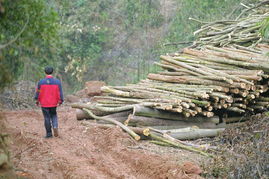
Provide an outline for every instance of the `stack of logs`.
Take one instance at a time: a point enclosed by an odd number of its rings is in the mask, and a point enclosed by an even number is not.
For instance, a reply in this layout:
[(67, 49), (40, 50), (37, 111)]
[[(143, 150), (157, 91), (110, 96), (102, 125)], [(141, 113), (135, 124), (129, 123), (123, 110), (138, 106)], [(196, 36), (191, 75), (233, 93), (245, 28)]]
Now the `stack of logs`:
[[(263, 28), (265, 28), (268, 23), (269, 13), (269, 9), (268, 7), (269, 1), (265, 0), (253, 6), (248, 6), (244, 5), (245, 9), (235, 20), (223, 20), (212, 22), (202, 22), (198, 20), (191, 18), (190, 19), (198, 22), (202, 24), (201, 28), (193, 33), (199, 37), (194, 43), (195, 46), (209, 45), (218, 46), (222, 46), (220, 47), (227, 46), (233, 44), (237, 44), (246, 46), (250, 46), (254, 47), (257, 43), (268, 42), (268, 40), (264, 39), (261, 32)], [(247, 11), (249, 16), (243, 17), (243, 16)]]
[[(181, 53), (177, 53), (161, 56), (161, 62), (156, 64), (166, 70), (155, 74), (149, 74), (148, 79), (140, 81), (138, 84), (132, 84), (125, 86), (105, 86), (101, 88), (104, 95), (94, 97), (92, 102), (88, 104), (73, 104), (72, 106), (80, 109), (84, 108), (92, 110), (94, 114), (111, 118), (130, 126), (149, 126), (156, 129), (175, 129), (187, 127), (196, 126), (202, 129), (213, 129), (205, 135), (177, 137), (179, 139), (192, 139), (204, 136), (214, 136), (227, 125), (223, 123), (219, 125), (219, 116), (226, 116), (230, 117), (241, 116), (247, 113), (254, 113), (266, 110), (269, 105), (269, 100), (266, 96), (268, 88), (269, 76), (269, 58), (265, 55), (269, 50), (269, 46), (264, 44), (258, 44), (255, 50), (244, 50), (241, 48), (219, 48), (211, 46), (205, 46), (200, 50), (185, 48)], [(82, 112), (82, 110), (78, 110), (78, 119), (89, 118), (89, 115)], [(234, 121), (231, 117), (226, 119), (229, 120)], [(197, 133), (202, 133), (205, 131), (201, 131)], [(194, 133), (193, 129), (190, 130)]]
[[(191, 111), (186, 115), (187, 110), (183, 108), (186, 118), (189, 114), (193, 116), (200, 113), (204, 115), (208, 114), (208, 111), (216, 111), (219, 109), (223, 109), (237, 113), (254, 112), (262, 110), (268, 107), (268, 98), (262, 96), (268, 89), (269, 58), (264, 53), (268, 52), (269, 46), (260, 44), (256, 47), (261, 49), (258, 51), (250, 51), (233, 48), (219, 48), (211, 46), (204, 46), (204, 49), (198, 50), (187, 48), (183, 49), (183, 53), (178, 53), (167, 56), (161, 56), (162, 62), (156, 64), (168, 70), (159, 74), (149, 74), (148, 78), (151, 80), (163, 81), (165, 82), (180, 83), (175, 85), (166, 87), (170, 91), (178, 93), (184, 93), (188, 99), (193, 99), (203, 101), (203, 105), (193, 101), (187, 104), (192, 104)], [(156, 84), (157, 88), (166, 89), (161, 85)], [(196, 107), (201, 107), (202, 111), (198, 109)]]
[[(225, 128), (229, 127), (229, 123), (241, 120), (243, 115), (248, 113), (253, 114), (266, 110), (269, 106), (268, 90), (269, 78), (269, 46), (261, 43), (265, 41), (260, 33), (262, 28), (265, 27), (269, 17), (269, 13), (267, 5), (269, 1), (265, 0), (252, 7), (248, 7), (244, 12), (255, 10), (256, 13), (240, 19), (241, 15), (234, 21), (220, 21), (211, 23), (207, 23), (199, 30), (194, 33), (201, 36), (192, 46), (198, 48), (185, 48), (180, 52), (161, 56), (161, 61), (155, 64), (165, 69), (162, 72), (149, 74), (147, 79), (141, 81), (137, 84), (132, 84), (125, 86), (105, 86), (101, 88), (103, 95), (94, 97), (91, 103), (84, 104), (80, 103), (72, 104), (72, 107), (77, 108), (77, 119), (92, 118), (108, 123), (113, 123), (119, 126), (137, 140), (142, 136), (147, 136), (154, 140), (156, 144), (178, 147), (198, 152), (204, 155), (209, 155), (197, 149), (202, 146), (191, 145), (177, 140), (180, 139), (194, 139), (202, 137), (210, 137), (215, 136)], [(136, 126), (136, 128), (131, 128), (126, 126)]]

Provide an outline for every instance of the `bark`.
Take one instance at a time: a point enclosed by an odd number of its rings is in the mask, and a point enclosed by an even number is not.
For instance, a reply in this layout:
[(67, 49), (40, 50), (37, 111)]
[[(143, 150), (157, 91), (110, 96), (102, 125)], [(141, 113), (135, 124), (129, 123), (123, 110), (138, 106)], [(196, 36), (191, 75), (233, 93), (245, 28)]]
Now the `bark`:
[(243, 113), (246, 111), (237, 107), (230, 107), (228, 108), (227, 109), (227, 110), (239, 113)]
[(200, 145), (194, 144), (187, 142), (176, 139), (171, 136), (166, 132), (162, 130), (152, 129), (154, 128), (149, 128), (149, 130), (157, 133), (162, 135), (163, 138), (164, 136), (164, 138), (169, 140), (175, 142), (185, 145), (189, 146), (202, 150), (206, 150), (210, 148), (212, 148), (210, 149), (214, 148), (216, 147), (212, 147), (206, 144), (207, 145)]
[(151, 132), (149, 136), (153, 139), (159, 141), (164, 142), (162, 143), (166, 143), (174, 147), (176, 147), (190, 151), (195, 152), (208, 157), (212, 157), (212, 155), (202, 151), (193, 147), (187, 146), (177, 142), (172, 141), (163, 137), (157, 135), (152, 132)]
[(214, 137), (218, 135), (225, 130), (223, 129), (225, 128), (213, 129), (200, 129), (190, 128), (189, 131), (179, 132), (170, 132), (169, 135), (177, 139), (182, 140), (188, 140), (201, 138), (206, 137)]
[(249, 120), (249, 118), (241, 116), (237, 117), (231, 117), (223, 118), (223, 121), (226, 123), (241, 122)]
[(96, 111), (108, 113), (113, 113), (125, 111), (131, 110), (133, 109), (133, 105), (124, 105), (126, 106), (111, 108), (113, 107), (101, 107), (97, 105), (91, 104), (78, 103), (75, 103), (71, 104), (72, 109), (73, 108), (77, 108), (81, 109), (84, 108)]
[(186, 121), (191, 122), (196, 122), (207, 121), (207, 122), (211, 121), (214, 123), (218, 123), (219, 121), (220, 120), (216, 117), (212, 118), (201, 118), (197, 117), (193, 118), (186, 118), (182, 116), (178, 115), (180, 114), (165, 111), (161, 111), (156, 109), (151, 108), (142, 106), (140, 105), (136, 105), (134, 106), (133, 115), (136, 116), (140, 116), (149, 117), (165, 119), (172, 120)]
[(194, 67), (182, 62), (177, 61), (172, 58), (168, 56), (162, 56), (164, 55), (160, 56), (161, 59), (169, 62), (179, 66), (183, 68), (186, 68), (187, 69), (203, 75), (212, 76), (213, 76), (212, 74), (199, 69)]
[[(133, 127), (127, 127), (130, 129), (136, 133), (136, 134), (140, 135), (141, 139), (148, 139), (149, 134), (150, 130), (149, 128), (145, 128)], [(81, 124), (85, 126), (98, 126), (99, 128), (106, 129), (114, 127), (116, 127), (110, 123), (111, 124), (102, 124), (94, 122), (87, 121), (83, 121)]]
[(84, 108), (82, 109), (86, 112), (92, 117), (97, 120), (103, 120), (114, 124), (120, 127), (130, 135), (136, 140), (140, 140), (140, 136), (138, 135), (133, 131), (126, 126), (119, 122), (115, 120), (110, 118), (100, 117), (93, 114), (89, 109)]
[(227, 58), (221, 57), (216, 58), (215, 56), (211, 55), (206, 55), (205, 53), (201, 52), (198, 51), (193, 49), (188, 49), (186, 48), (182, 51), (185, 53), (193, 55), (197, 55), (202, 59), (213, 62), (219, 63), (232, 65), (249, 69), (259, 70), (261, 69), (267, 72), (269, 72), (269, 65), (266, 63), (253, 63), (238, 61), (232, 60)]
[[(122, 118), (126, 120), (128, 116), (128, 115), (132, 113), (132, 111), (122, 111), (124, 112), (112, 113), (114, 114), (105, 115), (102, 117), (106, 117), (115, 119), (120, 118), (120, 119)], [(93, 119), (92, 117), (87, 114), (89, 113), (87, 113), (81, 109), (76, 109), (76, 116), (77, 120), (89, 119)], [(121, 122), (125, 120), (120, 120)]]
[(173, 126), (178, 128), (182, 128), (187, 127), (196, 126), (200, 128), (215, 128), (217, 123), (219, 120), (217, 117), (213, 118), (201, 117), (187, 118), (192, 120), (188, 121), (170, 120), (157, 118), (138, 116), (130, 115), (129, 114), (128, 121), (125, 121), (125, 124), (129, 126), (165, 126), (163, 127)]

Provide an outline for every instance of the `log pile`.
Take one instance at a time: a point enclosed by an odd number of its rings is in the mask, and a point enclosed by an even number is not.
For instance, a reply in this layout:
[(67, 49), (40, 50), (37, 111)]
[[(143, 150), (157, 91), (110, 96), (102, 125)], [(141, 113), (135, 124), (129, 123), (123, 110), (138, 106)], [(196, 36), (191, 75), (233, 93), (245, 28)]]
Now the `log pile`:
[[(188, 90), (188, 99), (193, 99), (195, 94), (195, 100), (203, 101), (207, 101), (210, 105), (202, 106), (197, 105), (193, 107), (202, 107), (202, 112), (207, 111), (213, 108), (213, 111), (218, 111), (219, 109), (223, 109), (237, 113), (254, 112), (260, 111), (268, 107), (268, 99), (262, 95), (268, 91), (268, 86), (269, 58), (264, 54), (268, 52), (269, 45), (260, 44), (256, 47), (259, 51), (255, 52), (228, 47), (219, 48), (211, 46), (204, 46), (203, 49), (199, 50), (187, 48), (183, 49), (183, 53), (176, 53), (172, 55), (161, 56), (162, 62), (156, 64), (168, 70), (159, 74), (149, 74), (148, 79), (173, 83), (180, 83), (180, 85), (176, 84), (168, 87), (169, 91), (177, 92), (179, 90)], [(192, 98), (190, 98), (190, 90), (192, 93)], [(193, 110), (195, 108), (189, 108)]]
[[(198, 131), (204, 135), (200, 135), (209, 137), (216, 134), (228, 125), (216, 125), (220, 122), (218, 116), (224, 116), (225, 115), (230, 117), (241, 116), (246, 113), (256, 113), (265, 110), (269, 105), (269, 99), (266, 95), (268, 90), (269, 76), (269, 59), (265, 54), (269, 52), (269, 46), (264, 44), (260, 44), (256, 46), (256, 51), (251, 51), (228, 47), (221, 48), (210, 46), (205, 46), (200, 50), (188, 48), (183, 49), (182, 53), (177, 53), (161, 56), (161, 61), (156, 64), (165, 70), (155, 74), (149, 74), (147, 79), (143, 80), (136, 84), (132, 84), (125, 86), (104, 86), (101, 88), (103, 95), (94, 97), (91, 103), (87, 104), (76, 103), (71, 107), (82, 109), (90, 109), (94, 114), (107, 117), (123, 123), (128, 126), (149, 127), (162, 130), (183, 128), (192, 126), (196, 126), (202, 129), (212, 129), (209, 135), (208, 131)], [(78, 119), (88, 118), (89, 116), (82, 111), (78, 109)], [(241, 119), (233, 118), (228, 118), (225, 122), (234, 122)], [(186, 135), (185, 139), (194, 139), (198, 137), (186, 137), (191, 135)], [(176, 134), (173, 134), (174, 138), (183, 139)], [(195, 134), (194, 130), (190, 133)]]
[[(182, 139), (196, 139), (202, 137), (210, 137), (215, 136), (221, 132), (233, 122), (242, 121), (241, 116), (247, 113), (254, 114), (266, 110), (269, 106), (268, 88), (269, 82), (269, 45), (260, 42), (263, 40), (258, 32), (261, 26), (256, 24), (269, 17), (267, 11), (259, 15), (251, 15), (240, 20), (209, 23), (196, 32), (202, 35), (196, 44), (200, 44), (199, 48), (185, 48), (176, 53), (161, 56), (161, 61), (156, 63), (164, 71), (149, 74), (146, 80), (142, 80), (136, 84), (131, 84), (124, 86), (103, 86), (101, 89), (103, 95), (93, 97), (90, 103), (75, 103), (71, 106), (77, 109), (77, 119), (93, 118), (103, 123), (111, 122), (118, 125), (136, 139), (140, 139), (133, 132), (146, 136), (150, 136), (160, 144), (171, 145), (175, 140)], [(141, 129), (124, 127), (122, 123), (126, 126), (147, 127), (141, 133)], [(246, 43), (252, 43), (255, 47), (251, 47), (241, 46)], [(256, 6), (267, 5), (269, 1), (264, 1)], [(144, 131), (151, 131), (151, 133), (147, 133)], [(172, 146), (178, 146), (178, 143)]]
[[(101, 88), (106, 95), (93, 97), (97, 103), (85, 107), (107, 114), (124, 111), (131, 110), (136, 106), (142, 106), (156, 109), (162, 111), (154, 116), (148, 116), (149, 114), (142, 114), (146, 117), (164, 118), (161, 112), (166, 111), (181, 114), (177, 116), (185, 119), (196, 116), (213, 117), (215, 113), (223, 110), (241, 114), (248, 112), (256, 113), (263, 110), (269, 106), (269, 98), (262, 95), (268, 91), (269, 65), (269, 58), (263, 54), (269, 52), (269, 46), (260, 43), (256, 48), (260, 50), (256, 52), (243, 50), (236, 48), (219, 48), (211, 46), (204, 46), (204, 49), (200, 50), (185, 48), (182, 53), (178, 53), (161, 56), (161, 62), (156, 64), (166, 70), (159, 73), (148, 75), (148, 79), (140, 81), (138, 84), (132, 84), (125, 86), (105, 86)], [(166, 118), (173, 118), (169, 116)]]
[[(191, 18), (189, 19), (196, 21), (203, 24), (200, 29), (194, 32), (194, 35), (198, 36), (198, 39), (194, 42), (194, 46), (210, 45), (217, 46), (227, 46), (233, 44), (248, 46), (254, 47), (256, 44), (261, 43), (268, 42), (268, 40), (264, 39), (261, 33), (261, 30), (265, 24), (264, 23), (268, 22), (269, 14), (269, 9), (268, 7), (269, 1), (267, 0), (259, 3), (253, 6), (248, 6), (244, 5), (245, 9), (235, 20), (224, 20), (213, 22), (202, 22), (198, 20)], [(242, 16), (248, 12), (248, 16), (244, 17)]]

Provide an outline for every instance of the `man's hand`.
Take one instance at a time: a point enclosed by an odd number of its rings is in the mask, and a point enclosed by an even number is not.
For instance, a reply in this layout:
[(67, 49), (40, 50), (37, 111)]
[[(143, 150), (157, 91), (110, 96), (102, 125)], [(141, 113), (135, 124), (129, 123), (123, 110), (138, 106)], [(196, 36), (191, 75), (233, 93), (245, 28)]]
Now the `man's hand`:
[(63, 102), (61, 100), (58, 102), (58, 106), (62, 105)]
[(39, 101), (37, 99), (36, 104), (36, 106), (39, 106)]

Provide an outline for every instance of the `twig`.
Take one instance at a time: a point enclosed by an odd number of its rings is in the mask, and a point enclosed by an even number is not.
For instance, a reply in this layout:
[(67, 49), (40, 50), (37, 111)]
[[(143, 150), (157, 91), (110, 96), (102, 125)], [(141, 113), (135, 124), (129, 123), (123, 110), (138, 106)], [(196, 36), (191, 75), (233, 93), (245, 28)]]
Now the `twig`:
[(192, 41), (186, 41), (182, 42), (178, 42), (170, 43), (163, 44), (164, 46), (173, 45), (187, 44), (190, 44), (194, 42)]
[(269, 0), (268, 0), (261, 2), (255, 6), (251, 8), (247, 9), (246, 9), (240, 13), (240, 15), (235, 19), (237, 20), (245, 13), (249, 11), (259, 7), (265, 4), (269, 3)]

